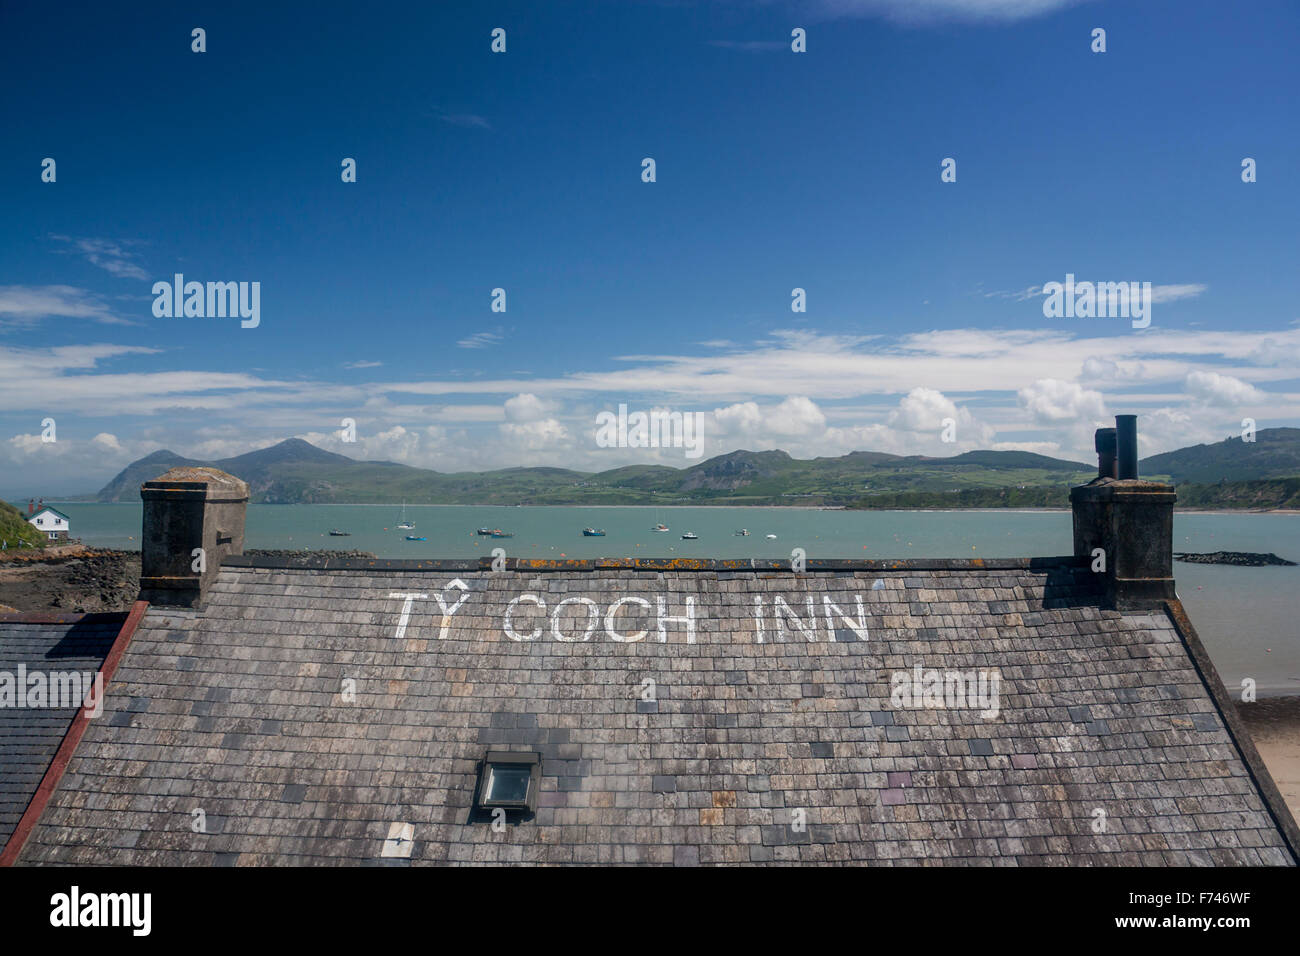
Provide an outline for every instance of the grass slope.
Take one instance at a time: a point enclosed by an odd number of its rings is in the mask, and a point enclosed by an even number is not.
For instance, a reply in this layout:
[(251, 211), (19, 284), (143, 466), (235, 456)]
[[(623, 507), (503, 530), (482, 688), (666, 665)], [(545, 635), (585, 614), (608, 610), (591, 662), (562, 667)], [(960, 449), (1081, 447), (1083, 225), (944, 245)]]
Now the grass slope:
[(0, 500), (0, 541), (6, 542), (9, 550), (17, 547), (44, 548), (46, 537), (26, 521), (20, 509)]

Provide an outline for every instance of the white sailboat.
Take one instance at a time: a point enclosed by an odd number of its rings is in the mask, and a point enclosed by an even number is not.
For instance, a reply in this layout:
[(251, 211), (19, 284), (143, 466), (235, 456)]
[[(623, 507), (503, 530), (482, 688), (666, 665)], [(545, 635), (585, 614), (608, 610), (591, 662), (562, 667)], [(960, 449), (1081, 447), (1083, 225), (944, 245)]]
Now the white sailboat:
[(414, 530), (415, 524), (407, 520), (405, 503), (403, 500), (401, 522), (395, 526), (399, 530)]
[(667, 532), (670, 530), (668, 526), (659, 520), (659, 512), (656, 508), (656, 525), (650, 529), (652, 532), (661, 533)]

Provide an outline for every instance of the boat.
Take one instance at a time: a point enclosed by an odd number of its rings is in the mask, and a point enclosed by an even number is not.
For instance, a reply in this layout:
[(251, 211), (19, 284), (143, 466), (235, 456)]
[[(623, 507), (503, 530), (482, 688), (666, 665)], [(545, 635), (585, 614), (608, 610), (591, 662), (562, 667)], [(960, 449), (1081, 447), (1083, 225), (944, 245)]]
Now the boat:
[(746, 529), (741, 529), (734, 533), (737, 536), (749, 536), (750, 532)]
[(329, 534), (331, 536), (351, 536), (351, 533), (335, 528), (330, 531)]
[(668, 526), (662, 523), (658, 523), (650, 530), (657, 533), (666, 532), (670, 530)]
[(686, 532), (681, 535), (681, 540), (698, 540), (698, 535), (692, 532)]
[(775, 540), (778, 536), (774, 534), (768, 534), (764, 537), (771, 540)]
[(492, 529), (485, 528), (481, 528), (477, 529), (476, 534), (482, 536), (490, 536), (494, 533)]
[(427, 541), (427, 537), (421, 536), (412, 535), (408, 535), (404, 538), (409, 541)]
[(493, 538), (513, 538), (515, 534), (505, 532), (499, 529), (494, 529), (489, 532), (489, 536)]
[(401, 522), (396, 525), (397, 530), (414, 530), (415, 525), (407, 519), (405, 502), (403, 500)]
[(601, 536), (605, 536), (606, 532), (602, 529), (584, 528), (582, 534), (589, 537)]

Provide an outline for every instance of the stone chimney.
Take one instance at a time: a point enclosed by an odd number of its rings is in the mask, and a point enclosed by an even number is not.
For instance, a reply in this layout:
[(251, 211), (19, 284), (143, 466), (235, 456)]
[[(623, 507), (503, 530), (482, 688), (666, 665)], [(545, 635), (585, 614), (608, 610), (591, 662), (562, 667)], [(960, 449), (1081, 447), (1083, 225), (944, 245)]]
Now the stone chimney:
[(242, 554), (246, 508), (249, 496), (247, 483), (217, 469), (205, 467), (177, 467), (141, 486), (143, 505), (141, 599), (162, 606), (200, 607), (226, 556)]
[(1103, 578), (1104, 605), (1122, 611), (1159, 609), (1165, 600), (1174, 598), (1172, 538), (1173, 506), (1177, 497), (1172, 486), (1137, 478), (1136, 416), (1118, 416), (1116, 429), (1097, 429), (1096, 446), (1099, 456), (1099, 476), (1089, 483), (1071, 489), (1075, 557), (1085, 560)]

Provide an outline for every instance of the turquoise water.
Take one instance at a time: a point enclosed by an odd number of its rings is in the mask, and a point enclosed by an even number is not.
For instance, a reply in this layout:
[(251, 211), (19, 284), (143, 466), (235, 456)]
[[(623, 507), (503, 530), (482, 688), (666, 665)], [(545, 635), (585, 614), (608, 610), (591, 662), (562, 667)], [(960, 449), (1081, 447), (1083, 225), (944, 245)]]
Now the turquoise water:
[[(414, 532), (396, 531), (400, 510), (391, 506), (345, 505), (250, 505), (247, 518), (246, 548), (359, 549), (385, 557), (484, 557), (498, 546), (511, 556), (548, 558), (637, 557), (788, 557), (793, 547), (802, 547), (810, 558), (1014, 557), (1066, 555), (1072, 551), (1071, 515), (1067, 512), (857, 512), (791, 509), (408, 506), (406, 515), (417, 525)], [(1246, 676), (1255, 678), (1261, 693), (1300, 693), (1300, 567), (1245, 568), (1175, 563), (1178, 591), (1230, 691)], [(1174, 520), (1175, 551), (1229, 550), (1271, 552), (1300, 561), (1300, 515), (1178, 513)], [(92, 546), (139, 549), (140, 504), (68, 504), (57, 505), (71, 518), (74, 535)], [(480, 526), (514, 532), (513, 539), (490, 539), (474, 534)], [(580, 531), (587, 526), (606, 529), (605, 538), (584, 538)], [(327, 531), (335, 527), (352, 532), (350, 537), (330, 538)], [(670, 533), (650, 532), (657, 520), (670, 526)], [(407, 533), (428, 536), (428, 542), (405, 542)], [(697, 541), (680, 540), (686, 530), (700, 535)], [(741, 527), (749, 528), (749, 538), (733, 535)]]

